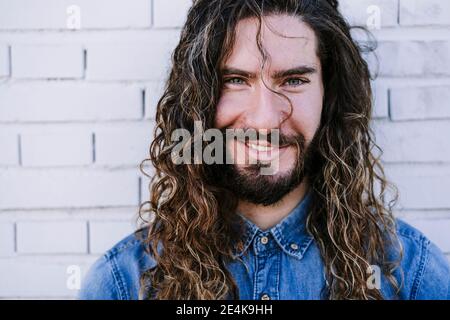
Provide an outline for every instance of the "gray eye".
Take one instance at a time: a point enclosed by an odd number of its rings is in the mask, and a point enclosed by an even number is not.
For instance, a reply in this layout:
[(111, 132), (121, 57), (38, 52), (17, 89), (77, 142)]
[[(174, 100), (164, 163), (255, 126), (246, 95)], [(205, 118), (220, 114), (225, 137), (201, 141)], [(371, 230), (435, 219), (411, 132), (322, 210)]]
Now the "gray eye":
[(228, 78), (225, 82), (227, 83), (234, 84), (243, 84), (245, 83), (243, 79), (239, 78), (231, 78), (229, 80)]
[(298, 86), (304, 83), (304, 81), (298, 78), (291, 78), (293, 79), (289, 79), (284, 83), (287, 84), (289, 86)]

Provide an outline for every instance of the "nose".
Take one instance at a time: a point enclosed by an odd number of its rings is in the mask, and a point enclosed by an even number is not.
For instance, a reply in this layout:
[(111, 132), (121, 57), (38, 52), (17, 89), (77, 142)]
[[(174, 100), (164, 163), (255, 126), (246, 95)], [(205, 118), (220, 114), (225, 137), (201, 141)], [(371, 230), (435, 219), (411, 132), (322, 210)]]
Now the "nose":
[(256, 88), (252, 94), (250, 101), (248, 101), (250, 105), (246, 114), (246, 125), (251, 128), (260, 129), (280, 129), (281, 125), (288, 117), (289, 112), (286, 110), (289, 103), (286, 99), (270, 89), (263, 84), (262, 84)]

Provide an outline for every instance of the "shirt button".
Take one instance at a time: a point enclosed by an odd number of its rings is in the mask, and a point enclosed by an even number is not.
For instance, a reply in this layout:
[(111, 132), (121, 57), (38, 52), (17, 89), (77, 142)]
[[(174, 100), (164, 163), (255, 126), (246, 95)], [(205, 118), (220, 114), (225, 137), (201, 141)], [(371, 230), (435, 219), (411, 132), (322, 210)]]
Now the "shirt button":
[(262, 237), (261, 238), (261, 243), (263, 244), (267, 244), (269, 240), (268, 237), (264, 236)]
[(264, 294), (261, 296), (261, 300), (270, 300), (271, 299), (269, 295), (268, 294)]
[(298, 249), (298, 245), (295, 243), (293, 243), (290, 245), (291, 249), (296, 250)]

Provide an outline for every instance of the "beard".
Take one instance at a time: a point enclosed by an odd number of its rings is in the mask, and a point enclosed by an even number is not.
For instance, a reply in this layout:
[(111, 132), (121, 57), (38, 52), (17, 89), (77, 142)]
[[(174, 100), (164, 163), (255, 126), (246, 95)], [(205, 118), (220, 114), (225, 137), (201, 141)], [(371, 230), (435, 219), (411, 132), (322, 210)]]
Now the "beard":
[(268, 164), (262, 163), (258, 160), (256, 163), (240, 167), (235, 164), (224, 164), (216, 167), (215, 177), (220, 177), (219, 181), (221, 187), (225, 188), (231, 192), (237, 197), (242, 200), (261, 205), (268, 206), (276, 204), (285, 196), (301, 184), (306, 175), (311, 151), (311, 147), (305, 148), (305, 139), (303, 135), (299, 134), (295, 136), (287, 136), (280, 133), (280, 145), (291, 147), (296, 147), (297, 155), (293, 167), (286, 172), (280, 173), (273, 175), (261, 175), (261, 168), (266, 167)]

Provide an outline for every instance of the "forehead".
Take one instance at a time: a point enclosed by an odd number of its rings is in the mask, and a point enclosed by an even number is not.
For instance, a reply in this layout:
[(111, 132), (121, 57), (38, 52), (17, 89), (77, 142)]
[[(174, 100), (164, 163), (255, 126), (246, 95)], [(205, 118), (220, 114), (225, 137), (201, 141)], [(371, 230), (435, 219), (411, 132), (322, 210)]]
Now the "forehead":
[[(317, 55), (317, 40), (314, 31), (304, 22), (299, 19), (301, 18), (285, 15), (272, 15), (263, 17), (261, 32), (261, 41), (264, 49), (270, 57), (270, 68), (275, 69), (286, 69), (300, 65), (309, 65), (319, 68), (320, 61)], [(257, 44), (258, 22), (257, 18), (248, 18), (238, 22), (235, 32), (235, 41), (230, 55), (224, 64), (236, 68), (247, 70), (258, 70), (262, 62), (262, 56)]]

